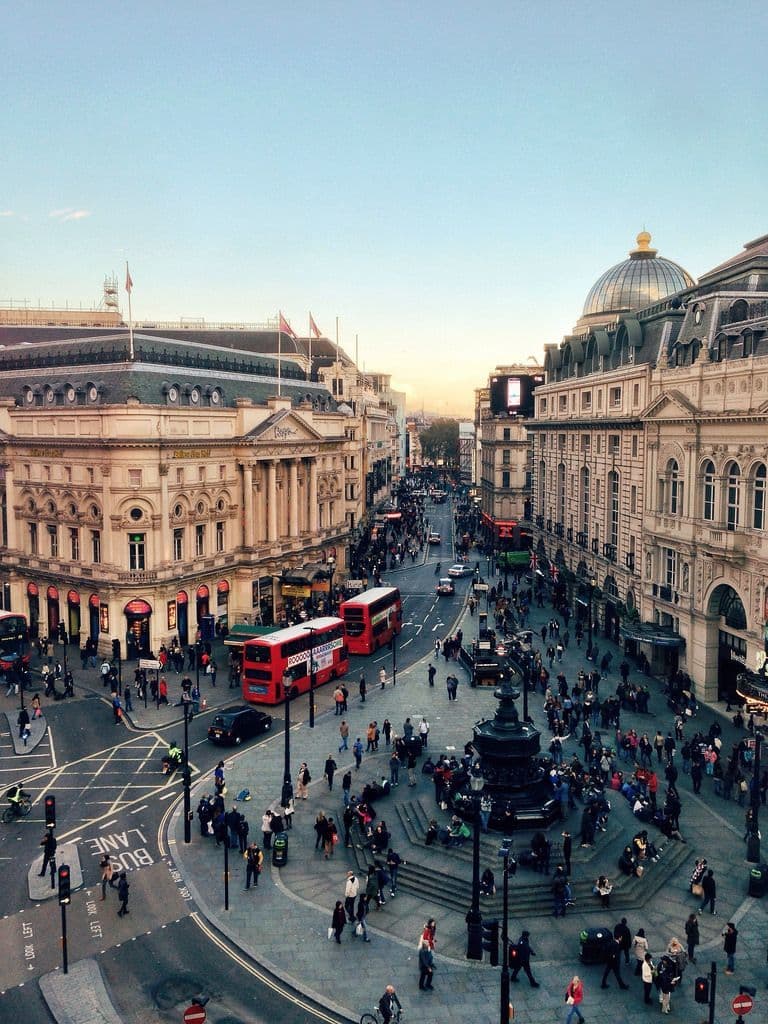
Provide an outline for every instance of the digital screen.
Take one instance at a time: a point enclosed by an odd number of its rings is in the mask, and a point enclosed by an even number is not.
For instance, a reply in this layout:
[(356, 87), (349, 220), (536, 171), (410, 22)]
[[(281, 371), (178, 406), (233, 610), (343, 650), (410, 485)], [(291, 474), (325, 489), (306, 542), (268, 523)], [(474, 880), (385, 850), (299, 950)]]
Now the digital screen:
[(542, 374), (534, 375), (510, 376), (495, 376), (490, 378), (490, 399), (491, 411), (493, 415), (508, 414), (515, 414), (523, 416), (532, 416), (534, 412), (533, 392), (537, 384), (543, 383), (544, 379)]

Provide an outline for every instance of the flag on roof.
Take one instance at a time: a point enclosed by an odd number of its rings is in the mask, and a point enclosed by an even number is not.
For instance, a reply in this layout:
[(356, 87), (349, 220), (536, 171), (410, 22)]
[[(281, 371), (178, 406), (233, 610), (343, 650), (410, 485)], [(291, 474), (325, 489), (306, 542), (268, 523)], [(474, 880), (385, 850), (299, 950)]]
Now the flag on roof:
[(309, 315), (310, 332), (314, 335), (315, 338), (319, 338), (322, 336), (320, 331), (315, 322), (311, 313)]
[(531, 551), (530, 556), (529, 564), (531, 569), (536, 569), (538, 565), (538, 557), (534, 551)]
[(126, 263), (126, 272), (125, 289), (128, 294), (132, 292), (133, 282), (129, 270), (127, 261)]
[(295, 332), (290, 325), (281, 312), (279, 314), (279, 331), (288, 334), (291, 338), (296, 338)]

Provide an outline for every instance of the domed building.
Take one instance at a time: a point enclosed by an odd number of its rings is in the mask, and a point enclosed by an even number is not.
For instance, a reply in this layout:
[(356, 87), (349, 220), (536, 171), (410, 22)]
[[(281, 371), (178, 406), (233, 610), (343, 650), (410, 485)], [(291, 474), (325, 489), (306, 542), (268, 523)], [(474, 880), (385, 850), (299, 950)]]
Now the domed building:
[(624, 313), (647, 307), (669, 296), (694, 286), (695, 282), (689, 273), (677, 263), (657, 255), (658, 251), (651, 247), (651, 234), (642, 230), (636, 237), (637, 247), (629, 252), (629, 258), (615, 265), (603, 273), (594, 284), (587, 295), (582, 314), (576, 326), (577, 333), (582, 329), (611, 322)]

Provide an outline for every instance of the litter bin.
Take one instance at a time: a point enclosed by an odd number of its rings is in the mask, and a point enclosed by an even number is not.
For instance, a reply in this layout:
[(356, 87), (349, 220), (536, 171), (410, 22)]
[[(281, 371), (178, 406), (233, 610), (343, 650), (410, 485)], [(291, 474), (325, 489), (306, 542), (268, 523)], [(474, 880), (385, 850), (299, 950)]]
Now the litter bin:
[(766, 893), (768, 886), (768, 864), (763, 863), (750, 869), (749, 875), (748, 892), (748, 896), (756, 898), (762, 898)]
[(580, 961), (585, 964), (595, 964), (606, 963), (608, 949), (613, 939), (612, 931), (608, 928), (591, 928), (580, 931)]
[(288, 837), (286, 832), (280, 832), (274, 836), (272, 851), (272, 864), (277, 867), (281, 867), (286, 865), (288, 857)]

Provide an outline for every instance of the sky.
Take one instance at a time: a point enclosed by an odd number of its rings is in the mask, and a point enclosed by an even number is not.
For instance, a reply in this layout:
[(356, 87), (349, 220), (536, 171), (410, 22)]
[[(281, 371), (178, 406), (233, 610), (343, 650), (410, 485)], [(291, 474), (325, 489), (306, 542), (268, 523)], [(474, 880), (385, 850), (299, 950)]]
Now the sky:
[(369, 371), (390, 372), (413, 410), (466, 415), (495, 365), (543, 359), (543, 348), (571, 330), (596, 277), (626, 256), (643, 227), (652, 233), (654, 247), (698, 277), (768, 230), (766, 213), (768, 4), (756, 2), (602, 2), (345, 2), (179, 2), (85, 3), (4, 4), (0, 16), (0, 59), (4, 68), (0, 128), (0, 298), (70, 306), (97, 304), (105, 276), (131, 265), (134, 319), (265, 322), (281, 310), (298, 333), (306, 333), (309, 310), (322, 331), (333, 339), (338, 316), (341, 345)]

